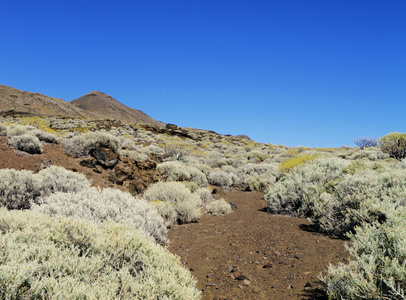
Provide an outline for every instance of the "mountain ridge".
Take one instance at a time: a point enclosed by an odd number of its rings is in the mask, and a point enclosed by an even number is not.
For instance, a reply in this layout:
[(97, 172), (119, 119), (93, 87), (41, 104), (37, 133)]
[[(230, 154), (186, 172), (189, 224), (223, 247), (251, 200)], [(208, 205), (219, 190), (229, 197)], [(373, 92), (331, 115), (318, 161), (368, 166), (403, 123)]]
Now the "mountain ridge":
[(43, 94), (24, 91), (8, 86), (0, 84), (0, 113), (14, 112), (29, 115), (33, 115), (55, 117), (81, 118), (90, 119), (113, 119), (118, 120), (124, 123), (140, 123), (149, 125), (162, 126), (165, 124), (154, 119), (148, 115), (141, 111), (124, 105), (109, 95), (98, 91), (92, 91), (74, 100), (68, 102), (60, 98), (54, 98)]

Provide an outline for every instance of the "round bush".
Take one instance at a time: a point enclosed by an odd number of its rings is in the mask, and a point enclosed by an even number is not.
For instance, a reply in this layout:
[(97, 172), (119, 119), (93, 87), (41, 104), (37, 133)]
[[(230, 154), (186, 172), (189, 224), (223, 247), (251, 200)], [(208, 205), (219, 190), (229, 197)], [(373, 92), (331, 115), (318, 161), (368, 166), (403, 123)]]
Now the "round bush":
[(180, 182), (159, 182), (150, 186), (144, 193), (144, 198), (148, 201), (159, 201), (170, 202), (174, 204), (174, 207), (178, 215), (178, 218), (181, 223), (189, 223), (193, 221), (198, 221), (201, 216), (201, 212), (200, 205), (203, 203), (199, 195), (191, 193), (191, 191)]
[(128, 193), (115, 189), (106, 189), (102, 190), (95, 188), (89, 188), (76, 193), (69, 193), (57, 192), (44, 199), (40, 206), (35, 206), (33, 209), (52, 216), (61, 216), (72, 217), (78, 219), (87, 219), (99, 222), (104, 222), (109, 219), (119, 222), (130, 224), (136, 229), (140, 230), (147, 235), (153, 236), (157, 242), (162, 243), (166, 242), (166, 237), (167, 229), (162, 218), (154, 208), (148, 205), (147, 201), (140, 199), (136, 199)]
[(88, 220), (76, 220), (68, 218), (55, 218), (29, 211), (9, 211), (0, 208), (0, 274), (0, 299), (181, 299), (200, 299), (200, 292), (195, 288), (196, 280), (181, 264), (180, 259), (127, 224), (121, 224), (108, 220), (100, 226)]
[(32, 154), (38, 154), (42, 153), (42, 146), (40, 140), (36, 137), (29, 134), (22, 134), (24, 135), (12, 136), (9, 141), (9, 142), (12, 147), (17, 150), (23, 151)]

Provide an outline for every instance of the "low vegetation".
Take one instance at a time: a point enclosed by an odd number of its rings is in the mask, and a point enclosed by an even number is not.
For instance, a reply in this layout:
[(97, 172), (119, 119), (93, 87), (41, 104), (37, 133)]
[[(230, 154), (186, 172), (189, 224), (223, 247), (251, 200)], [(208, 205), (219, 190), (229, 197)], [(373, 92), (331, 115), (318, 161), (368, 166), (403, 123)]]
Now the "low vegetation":
[(0, 251), (0, 299), (165, 299), (199, 299), (199, 292), (195, 289), (196, 281), (187, 270), (182, 267), (179, 259), (157, 244), (150, 238), (146, 237), (129, 225), (108, 220), (100, 226), (88, 220), (80, 220), (60, 217), (56, 218), (30, 211), (8, 211), (2, 207), (0, 211), (0, 243), (2, 251)]
[[(211, 192), (236, 189), (251, 191), (264, 191), (268, 212), (308, 218), (316, 230), (330, 235), (349, 238), (347, 249), (352, 258), (349, 263), (331, 267), (323, 278), (329, 299), (403, 299), (406, 286), (405, 254), (406, 228), (404, 223), (406, 202), (406, 133), (391, 133), (379, 139), (361, 138), (353, 140), (357, 147), (325, 148), (288, 147), (257, 143), (248, 139), (219, 135), (213, 132), (190, 129), (180, 129), (173, 125), (165, 130), (137, 124), (126, 124), (105, 120), (94, 120), (19, 118), (4, 117), (0, 124), (0, 136), (14, 149), (32, 154), (40, 154), (48, 143), (60, 143), (66, 154), (79, 160), (94, 161), (94, 152), (102, 148), (107, 149), (123, 161), (132, 161), (137, 167), (136, 177), (152, 165), (159, 177), (148, 182), (148, 186), (143, 193), (133, 195), (116, 189), (98, 189), (84, 175), (53, 166), (36, 172), (7, 169), (0, 170), (0, 242), (0, 271), (0, 299), (37, 298), (89, 298), (199, 299), (199, 294), (195, 288), (196, 282), (187, 270), (182, 268), (178, 260), (158, 244), (165, 244), (167, 229), (181, 223), (198, 222), (204, 212), (218, 217), (232, 212), (231, 205)], [(92, 165), (88, 172), (103, 172)], [(118, 180), (123, 190), (129, 186)], [(114, 165), (102, 168), (113, 169)]]

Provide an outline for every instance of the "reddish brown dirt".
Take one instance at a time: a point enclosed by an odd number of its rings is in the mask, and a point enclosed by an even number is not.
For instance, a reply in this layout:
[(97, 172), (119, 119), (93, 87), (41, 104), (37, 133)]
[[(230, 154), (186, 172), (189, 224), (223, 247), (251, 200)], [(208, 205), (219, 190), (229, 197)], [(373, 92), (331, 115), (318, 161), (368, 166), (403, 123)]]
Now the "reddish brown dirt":
[(170, 251), (181, 256), (182, 261), (198, 280), (198, 289), (202, 290), (203, 299), (325, 299), (321, 283), (318, 278), (321, 272), (325, 272), (330, 263), (335, 264), (346, 261), (348, 255), (344, 250), (343, 241), (325, 236), (314, 232), (308, 222), (304, 219), (269, 214), (264, 211), (265, 203), (262, 193), (252, 192), (232, 192), (224, 196), (226, 200), (233, 202), (237, 205), (237, 210), (228, 216), (216, 217), (206, 215), (196, 223), (177, 226), (169, 232), (170, 245), (168, 247)]

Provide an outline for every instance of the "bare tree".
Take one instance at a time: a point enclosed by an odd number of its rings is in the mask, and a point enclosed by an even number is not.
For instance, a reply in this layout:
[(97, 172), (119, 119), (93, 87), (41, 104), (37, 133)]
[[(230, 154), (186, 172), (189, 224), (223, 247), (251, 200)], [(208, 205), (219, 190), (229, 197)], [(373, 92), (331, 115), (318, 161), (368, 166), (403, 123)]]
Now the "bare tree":
[(354, 139), (353, 140), (353, 141), (356, 145), (357, 146), (362, 150), (365, 148), (372, 147), (374, 147), (378, 145), (378, 141), (376, 138), (366, 137), (360, 137), (362, 138)]

